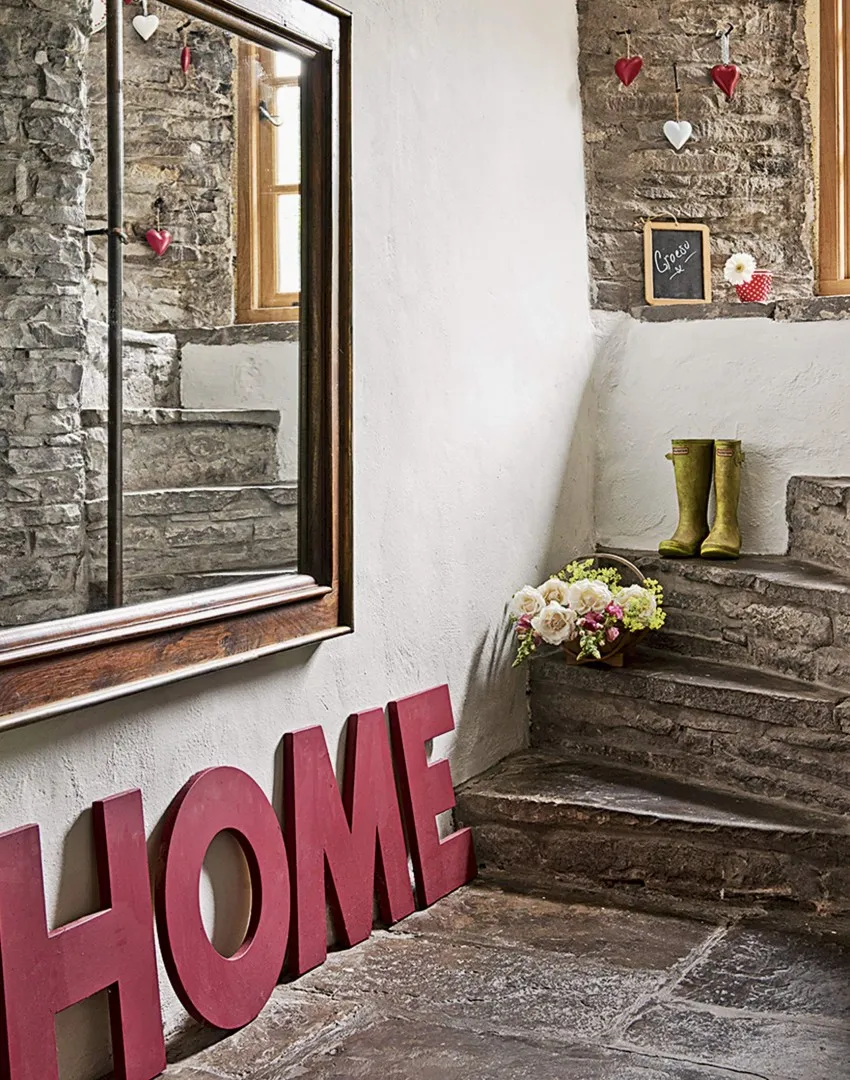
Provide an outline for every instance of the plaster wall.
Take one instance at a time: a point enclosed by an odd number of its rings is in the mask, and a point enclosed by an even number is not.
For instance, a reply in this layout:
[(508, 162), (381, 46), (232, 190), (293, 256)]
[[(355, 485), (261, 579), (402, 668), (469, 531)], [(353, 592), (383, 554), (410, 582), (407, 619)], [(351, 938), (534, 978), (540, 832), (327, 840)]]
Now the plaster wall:
[(189, 343), (183, 346), (181, 354), (181, 398), (184, 409), (272, 409), (280, 412), (281, 420), (278, 432), (278, 459), (280, 463), (280, 480), (297, 482), (299, 461), (299, 362), (300, 350), (298, 342), (269, 342), (212, 345), (199, 343)]
[(597, 449), (596, 513), (598, 542), (607, 547), (653, 548), (674, 531), (677, 517), (673, 469), (665, 458), (672, 438), (742, 438), (747, 457), (742, 478), (741, 519), (745, 550), (755, 553), (784, 553), (788, 544), (784, 497), (791, 475), (850, 475), (850, 446), (847, 439), (846, 403), (850, 397), (850, 324), (842, 320), (810, 323), (777, 322), (767, 319), (721, 319), (696, 322), (644, 323), (623, 315), (597, 313), (598, 354), (596, 375), (600, 404)]
[[(3, 782), (0, 829), (41, 822), (48, 907), (53, 926), (88, 913), (95, 903), (89, 806), (96, 798), (137, 786), (143, 789), (148, 830), (153, 833), (169, 802), (194, 771), (223, 762), (246, 769), (280, 805), (279, 746), (284, 731), (321, 723), (334, 750), (348, 714), (447, 680), (460, 730), (434, 747), (437, 755), (451, 754), (457, 781), (479, 772), (524, 742), (527, 728), (524, 678), (511, 670), (503, 607), (511, 592), (592, 543), (593, 404), (589, 386), (593, 335), (589, 315), (575, 11), (559, 0), (354, 0), (356, 383), (355, 387), (356, 635), (1, 735)], [(105, 1005), (100, 999), (58, 1017), (63, 1080), (90, 1080), (108, 1067)], [(215, 879), (229, 888), (206, 894), (209, 919), (220, 929), (222, 908), (244, 905), (243, 876), (225, 852), (213, 861)], [(187, 1020), (162, 975), (167, 1034), (179, 1035)]]

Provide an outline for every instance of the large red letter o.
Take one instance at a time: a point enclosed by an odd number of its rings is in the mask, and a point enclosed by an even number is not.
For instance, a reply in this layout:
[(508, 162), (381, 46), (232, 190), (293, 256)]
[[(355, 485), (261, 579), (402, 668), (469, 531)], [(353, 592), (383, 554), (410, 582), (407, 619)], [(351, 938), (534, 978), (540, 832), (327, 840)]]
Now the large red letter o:
[[(268, 1001), (281, 975), (286, 952), (290, 912), (290, 888), (286, 847), (277, 817), (267, 797), (253, 779), (239, 769), (222, 767), (201, 772), (190, 780), (171, 805), (165, 820), (156, 902), (158, 931), (165, 964), (177, 996), (192, 1016), (224, 1030), (235, 1030), (253, 1021)], [(230, 831), (240, 843), (249, 867), (252, 890), (252, 911), (246, 939), (234, 956), (226, 959), (212, 945), (202, 921), (199, 888), (204, 859), (211, 842), (222, 831)]]

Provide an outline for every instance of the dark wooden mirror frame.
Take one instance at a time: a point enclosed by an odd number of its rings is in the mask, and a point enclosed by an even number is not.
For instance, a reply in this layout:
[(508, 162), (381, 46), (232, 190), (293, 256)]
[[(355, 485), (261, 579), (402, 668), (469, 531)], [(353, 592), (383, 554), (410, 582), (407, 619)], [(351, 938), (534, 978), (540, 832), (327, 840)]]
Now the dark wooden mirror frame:
[[(5, 729), (289, 649), (349, 633), (353, 631), (352, 484), (351, 435), (352, 411), (351, 25), (349, 13), (329, 0), (300, 0), (286, 4), (287, 23), (274, 23), (263, 12), (282, 9), (277, 0), (167, 0), (169, 5), (264, 46), (293, 48), (309, 59), (305, 81), (305, 186), (310, 192), (302, 214), (321, 243), (304, 247), (305, 290), (317, 298), (302, 321), (301, 408), (302, 438), (299, 507), (299, 573), (30, 626), (0, 630), (0, 730)], [(109, 0), (108, 51), (111, 81), (121, 89), (121, 0)], [(298, 24), (298, 6), (332, 15), (337, 29), (332, 35), (316, 34)]]

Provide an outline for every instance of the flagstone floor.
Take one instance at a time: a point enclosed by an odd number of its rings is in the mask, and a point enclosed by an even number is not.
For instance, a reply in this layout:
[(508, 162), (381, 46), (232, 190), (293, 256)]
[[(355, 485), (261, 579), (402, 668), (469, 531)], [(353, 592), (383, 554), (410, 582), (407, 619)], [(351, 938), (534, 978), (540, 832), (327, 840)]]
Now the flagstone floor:
[(168, 1069), (167, 1080), (528, 1080), (835, 1080), (850, 1075), (850, 948), (825, 938), (800, 936), (731, 922), (723, 925), (535, 899), (472, 886), (352, 951), (333, 954), (325, 967), (278, 991), (260, 1018), (248, 1029)]

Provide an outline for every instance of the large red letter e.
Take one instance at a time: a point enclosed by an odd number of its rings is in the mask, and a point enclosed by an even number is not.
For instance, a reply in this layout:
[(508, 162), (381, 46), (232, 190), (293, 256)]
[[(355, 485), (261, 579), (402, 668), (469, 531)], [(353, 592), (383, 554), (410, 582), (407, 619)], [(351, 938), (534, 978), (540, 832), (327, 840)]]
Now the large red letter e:
[(0, 1035), (9, 1080), (59, 1080), (54, 1014), (108, 988), (115, 1073), (118, 1080), (150, 1080), (164, 1071), (166, 1064), (161, 1017), (141, 792), (134, 791), (93, 804), (94, 829), (101, 900), (109, 909), (82, 918), (51, 933), (47, 929), (39, 827), (31, 826), (0, 835), (0, 960), (5, 1028)]
[(475, 878), (477, 870), (472, 834), (469, 829), (463, 829), (441, 842), (436, 820), (438, 815), (455, 807), (455, 799), (449, 762), (444, 760), (429, 767), (425, 746), (426, 741), (455, 730), (448, 686), (443, 686), (390, 704), (389, 709), (395, 759), (401, 785), (404, 809), (417, 885), (417, 899), (420, 907), (428, 907)]

